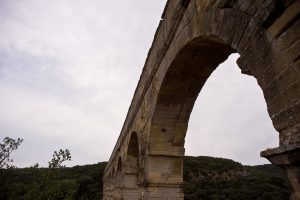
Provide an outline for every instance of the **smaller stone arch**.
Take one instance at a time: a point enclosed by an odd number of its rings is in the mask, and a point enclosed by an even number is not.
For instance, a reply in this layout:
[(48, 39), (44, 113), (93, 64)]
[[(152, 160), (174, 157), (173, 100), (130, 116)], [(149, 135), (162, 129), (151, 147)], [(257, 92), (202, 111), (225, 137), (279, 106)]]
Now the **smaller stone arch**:
[(138, 136), (136, 132), (132, 132), (130, 136), (126, 157), (125, 164), (124, 178), (123, 197), (124, 199), (133, 200), (138, 200), (139, 198), (139, 181), (140, 183), (139, 176), (140, 178), (139, 171), (140, 167), (139, 160), (139, 156), (140, 152)]
[(112, 166), (106, 173), (104, 177), (104, 181), (107, 183), (104, 186), (104, 191), (106, 191), (106, 198), (113, 199), (115, 199), (116, 195), (119, 191), (117, 191), (121, 189), (115, 187), (116, 180), (117, 174), (117, 167), (118, 163), (115, 162)]
[(122, 190), (123, 184), (123, 163), (122, 158), (120, 155), (117, 161), (116, 165), (113, 169), (114, 173), (114, 190), (113, 195), (114, 199), (121, 199)]

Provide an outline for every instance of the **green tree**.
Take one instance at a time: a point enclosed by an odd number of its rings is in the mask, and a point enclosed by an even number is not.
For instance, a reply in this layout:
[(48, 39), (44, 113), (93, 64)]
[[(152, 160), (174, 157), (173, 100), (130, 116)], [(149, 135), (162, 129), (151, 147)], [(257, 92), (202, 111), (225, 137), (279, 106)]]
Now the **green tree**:
[(77, 191), (78, 185), (75, 180), (65, 179), (59, 179), (57, 176), (58, 168), (65, 168), (64, 162), (71, 161), (71, 154), (68, 149), (64, 150), (60, 149), (59, 151), (54, 151), (52, 159), (49, 163), (49, 169), (39, 169), (38, 163), (33, 166), (38, 174), (37, 178), (30, 184), (24, 196), (24, 200), (29, 200), (33, 199), (38, 200), (45, 200), (43, 199), (52, 200), (58, 200), (62, 199), (69, 200), (75, 199)]
[(14, 160), (10, 158), (12, 152), (18, 148), (19, 146), (23, 141), (23, 139), (19, 138), (16, 140), (12, 138), (8, 137), (6, 137), (3, 139), (3, 143), (0, 143), (0, 169), (12, 167), (14, 167), (8, 163), (14, 162), (12, 161)]
[(49, 163), (49, 168), (61, 168), (66, 166), (62, 164), (66, 161), (71, 161), (71, 155), (69, 150), (68, 149), (64, 150), (60, 149), (57, 153), (57, 151), (54, 151), (53, 157), (51, 161)]

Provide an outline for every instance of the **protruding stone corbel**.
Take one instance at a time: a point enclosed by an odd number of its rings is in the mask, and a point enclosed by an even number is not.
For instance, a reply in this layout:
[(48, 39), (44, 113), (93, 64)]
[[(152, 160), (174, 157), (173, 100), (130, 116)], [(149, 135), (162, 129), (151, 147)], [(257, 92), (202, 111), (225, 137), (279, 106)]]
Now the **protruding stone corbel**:
[(289, 181), (291, 189), (292, 194), (291, 196), (291, 200), (300, 200), (300, 145), (294, 145), (292, 146), (284, 147), (280, 147), (272, 149), (269, 149), (261, 152), (261, 157), (265, 157), (266, 158), (273, 164), (279, 166), (284, 169)]

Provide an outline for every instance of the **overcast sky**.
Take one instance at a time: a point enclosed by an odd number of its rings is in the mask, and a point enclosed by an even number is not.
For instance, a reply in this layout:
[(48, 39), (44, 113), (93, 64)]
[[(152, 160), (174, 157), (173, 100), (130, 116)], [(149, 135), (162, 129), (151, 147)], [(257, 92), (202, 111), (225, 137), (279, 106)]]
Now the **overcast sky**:
[[(0, 141), (6, 136), (25, 139), (13, 156), (15, 166), (24, 167), (38, 163), (45, 167), (55, 149), (66, 148), (70, 149), (73, 161), (68, 166), (107, 161), (113, 149), (123, 124), (157, 26), (166, 1), (158, 0), (53, 0), (49, 1), (31, 0), (0, 0)], [(245, 164), (260, 164), (268, 162), (259, 157), (259, 152), (269, 147), (275, 147), (278, 143), (278, 136), (268, 116), (262, 93), (254, 78), (242, 74), (234, 62), (239, 55), (233, 55), (213, 73), (201, 92), (192, 113), (185, 145), (187, 155), (204, 155), (230, 158)]]

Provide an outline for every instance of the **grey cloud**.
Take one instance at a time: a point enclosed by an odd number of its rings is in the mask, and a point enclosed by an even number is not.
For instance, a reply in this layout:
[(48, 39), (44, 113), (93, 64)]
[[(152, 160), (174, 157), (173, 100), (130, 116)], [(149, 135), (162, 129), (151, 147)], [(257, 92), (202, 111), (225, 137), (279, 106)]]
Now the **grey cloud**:
[[(17, 165), (24, 166), (38, 162), (46, 165), (51, 153), (58, 148), (70, 148), (73, 156), (73, 164), (93, 163), (108, 159), (121, 129), (137, 83), (163, 9), (165, 1), (157, 0), (152, 1), (129, 0), (119, 1), (115, 0), (107, 1), (78, 0), (72, 1), (40, 1), (36, 0), (22, 1), (0, 1), (0, 93), (4, 94), (0, 100), (0, 136), (24, 137), (24, 142), (15, 157)], [(253, 78), (245, 76), (243, 81), (235, 78), (239, 68), (228, 70), (226, 65), (218, 69), (209, 80), (200, 94), (191, 118), (186, 145), (188, 155), (209, 155), (229, 157), (247, 163), (263, 163), (255, 152), (275, 144), (277, 136), (270, 124), (262, 97)], [(232, 58), (227, 65), (235, 65)], [(250, 127), (249, 124), (258, 124)], [(260, 135), (260, 140), (255, 139)]]
[(15, 156), (16, 165), (27, 166), (36, 162), (46, 165), (51, 153), (57, 148), (71, 148), (74, 164), (90, 163), (107, 160), (120, 131), (145, 59), (165, 2), (161, 1), (154, 2), (126, 1), (40, 1), (32, 0), (30, 1), (1, 1), (0, 11), (0, 93), (5, 94), (0, 100), (0, 136), (23, 137), (25, 142)]

